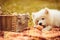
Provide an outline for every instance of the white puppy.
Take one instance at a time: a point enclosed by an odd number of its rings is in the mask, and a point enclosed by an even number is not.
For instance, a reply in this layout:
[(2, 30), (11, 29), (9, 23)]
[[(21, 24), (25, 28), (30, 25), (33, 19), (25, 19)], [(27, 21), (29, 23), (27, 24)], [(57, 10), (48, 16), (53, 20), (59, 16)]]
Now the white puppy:
[(46, 9), (41, 9), (40, 11), (33, 13), (32, 14), (32, 18), (34, 23), (34, 27), (37, 25), (41, 25), (45, 27), (44, 30), (49, 30), (53, 27), (55, 26), (60, 27), (60, 11), (59, 11), (55, 9), (51, 9), (45, 8)]

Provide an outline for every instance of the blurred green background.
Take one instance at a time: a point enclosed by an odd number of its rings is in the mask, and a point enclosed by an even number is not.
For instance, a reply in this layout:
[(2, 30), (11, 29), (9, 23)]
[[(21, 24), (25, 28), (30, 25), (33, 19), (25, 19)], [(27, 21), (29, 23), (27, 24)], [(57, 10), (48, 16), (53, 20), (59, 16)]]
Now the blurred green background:
[(3, 14), (10, 14), (14, 12), (20, 13), (24, 13), (29, 12), (30, 16), (29, 24), (27, 25), (32, 26), (33, 26), (32, 20), (31, 16), (32, 12), (39, 11), (41, 9), (46, 7), (56, 9), (60, 10), (60, 0), (0, 0), (0, 5), (2, 8)]

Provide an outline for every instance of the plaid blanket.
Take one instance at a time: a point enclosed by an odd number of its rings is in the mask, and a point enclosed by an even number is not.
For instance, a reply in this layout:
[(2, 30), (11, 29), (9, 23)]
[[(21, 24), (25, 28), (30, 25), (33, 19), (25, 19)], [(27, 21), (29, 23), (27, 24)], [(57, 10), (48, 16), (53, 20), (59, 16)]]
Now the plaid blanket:
[(7, 32), (3, 33), (5, 34), (4, 38), (6, 39), (4, 40), (60, 40), (60, 28), (52, 28), (52, 30), (45, 33), (41, 33), (43, 32), (37, 28), (27, 28), (29, 29), (24, 29), (23, 31), (18, 33), (16, 32)]

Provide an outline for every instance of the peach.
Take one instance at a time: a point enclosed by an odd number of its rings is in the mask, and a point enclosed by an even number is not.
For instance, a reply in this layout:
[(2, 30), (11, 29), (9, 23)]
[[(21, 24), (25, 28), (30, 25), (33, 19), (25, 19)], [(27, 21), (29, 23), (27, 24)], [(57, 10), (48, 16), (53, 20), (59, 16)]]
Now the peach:
[(36, 26), (37, 29), (42, 30), (43, 28), (43, 26), (37, 25)]

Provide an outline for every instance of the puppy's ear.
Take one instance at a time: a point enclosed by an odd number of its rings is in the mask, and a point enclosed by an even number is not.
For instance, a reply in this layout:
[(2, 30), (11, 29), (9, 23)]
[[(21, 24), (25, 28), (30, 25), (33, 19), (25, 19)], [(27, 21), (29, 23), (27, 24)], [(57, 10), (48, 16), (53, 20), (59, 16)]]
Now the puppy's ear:
[(45, 14), (49, 14), (48, 10), (46, 8), (45, 13)]
[(36, 14), (32, 13), (32, 19), (34, 19), (35, 15)]
[(45, 10), (45, 14), (49, 14), (48, 10), (49, 10), (46, 6)]

